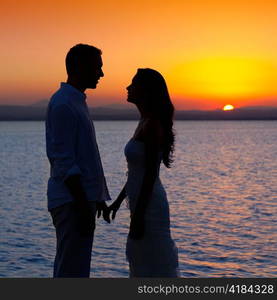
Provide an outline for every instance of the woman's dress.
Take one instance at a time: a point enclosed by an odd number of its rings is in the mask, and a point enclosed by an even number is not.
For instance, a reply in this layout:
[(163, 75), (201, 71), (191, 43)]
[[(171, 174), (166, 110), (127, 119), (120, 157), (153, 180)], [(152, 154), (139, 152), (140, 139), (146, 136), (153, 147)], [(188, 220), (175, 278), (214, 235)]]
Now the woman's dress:
[[(148, 203), (145, 214), (145, 230), (143, 238), (138, 240), (133, 240), (128, 235), (126, 249), (126, 254), (130, 270), (130, 277), (179, 277), (178, 258), (178, 251), (176, 246), (171, 237), (170, 228), (170, 220), (169, 207), (166, 193), (158, 175), (154, 184), (152, 195)], [(145, 144), (141, 141), (132, 139), (125, 145), (125, 154), (128, 166), (128, 175), (126, 187), (126, 191), (130, 212), (134, 211), (141, 187), (145, 170)], [(160, 166), (162, 158), (162, 152), (160, 152), (160, 157), (157, 169), (159, 175)]]

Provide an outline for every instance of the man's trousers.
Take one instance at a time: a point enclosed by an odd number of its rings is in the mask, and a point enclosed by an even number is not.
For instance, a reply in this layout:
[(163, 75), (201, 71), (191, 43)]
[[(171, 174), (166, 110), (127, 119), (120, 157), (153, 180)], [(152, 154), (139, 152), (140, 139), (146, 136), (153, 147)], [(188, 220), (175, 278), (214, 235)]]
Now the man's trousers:
[(91, 254), (92, 250), (93, 240), (95, 226), (96, 202), (88, 202), (92, 210), (94, 219), (93, 222), (93, 229), (90, 235), (86, 236), (83, 236), (79, 233), (77, 223), (77, 213), (73, 202), (70, 202), (50, 210), (54, 226), (56, 230), (56, 237), (57, 241), (56, 248), (56, 254), (54, 264), (54, 270), (53, 277), (73, 277), (77, 278), (82, 277), (89, 277), (90, 273)]

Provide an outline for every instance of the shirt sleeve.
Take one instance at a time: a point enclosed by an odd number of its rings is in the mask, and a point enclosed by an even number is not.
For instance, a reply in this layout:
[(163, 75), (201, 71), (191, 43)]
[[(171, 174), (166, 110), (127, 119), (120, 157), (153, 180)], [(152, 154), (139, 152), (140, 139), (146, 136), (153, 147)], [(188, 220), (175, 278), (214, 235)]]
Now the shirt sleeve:
[(64, 182), (69, 176), (76, 175), (81, 175), (81, 171), (79, 167), (76, 162), (75, 148), (76, 143), (77, 123), (77, 118), (69, 107), (65, 104), (61, 104), (53, 108), (50, 115), (50, 119), (52, 130), (52, 148), (53, 152), (51, 156), (53, 160), (53, 168), (54, 176), (60, 176)]

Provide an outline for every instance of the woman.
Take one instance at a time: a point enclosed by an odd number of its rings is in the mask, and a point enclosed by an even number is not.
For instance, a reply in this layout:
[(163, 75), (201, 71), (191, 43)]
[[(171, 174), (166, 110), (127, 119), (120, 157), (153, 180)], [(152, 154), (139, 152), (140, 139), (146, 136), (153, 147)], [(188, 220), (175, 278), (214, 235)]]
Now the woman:
[(127, 197), (131, 214), (131, 218), (130, 229), (127, 241), (126, 255), (129, 262), (130, 272), (130, 277), (178, 277), (178, 253), (174, 242), (171, 238), (170, 229), (169, 207), (165, 191), (159, 177), (159, 172), (161, 160), (168, 169), (172, 162), (172, 158), (174, 147), (173, 118), (174, 108), (170, 99), (165, 81), (161, 74), (154, 70), (150, 69), (138, 69), (137, 73), (134, 77), (130, 86), (127, 87), (128, 95), (127, 101), (136, 105), (140, 113), (141, 118), (133, 136), (124, 149), (128, 165), (128, 177), (125, 185), (118, 197), (110, 207), (113, 220), (123, 200)]

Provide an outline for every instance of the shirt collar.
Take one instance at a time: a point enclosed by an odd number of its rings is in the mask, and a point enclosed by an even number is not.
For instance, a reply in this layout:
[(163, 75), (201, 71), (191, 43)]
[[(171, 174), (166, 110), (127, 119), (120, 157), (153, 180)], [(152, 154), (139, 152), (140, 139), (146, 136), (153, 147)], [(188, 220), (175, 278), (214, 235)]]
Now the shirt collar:
[(75, 95), (75, 97), (76, 97), (80, 100), (81, 100), (85, 101), (86, 97), (86, 95), (87, 94), (83, 93), (76, 88), (69, 84), (64, 82), (61, 82), (61, 87), (62, 89), (66, 89), (69, 92)]

